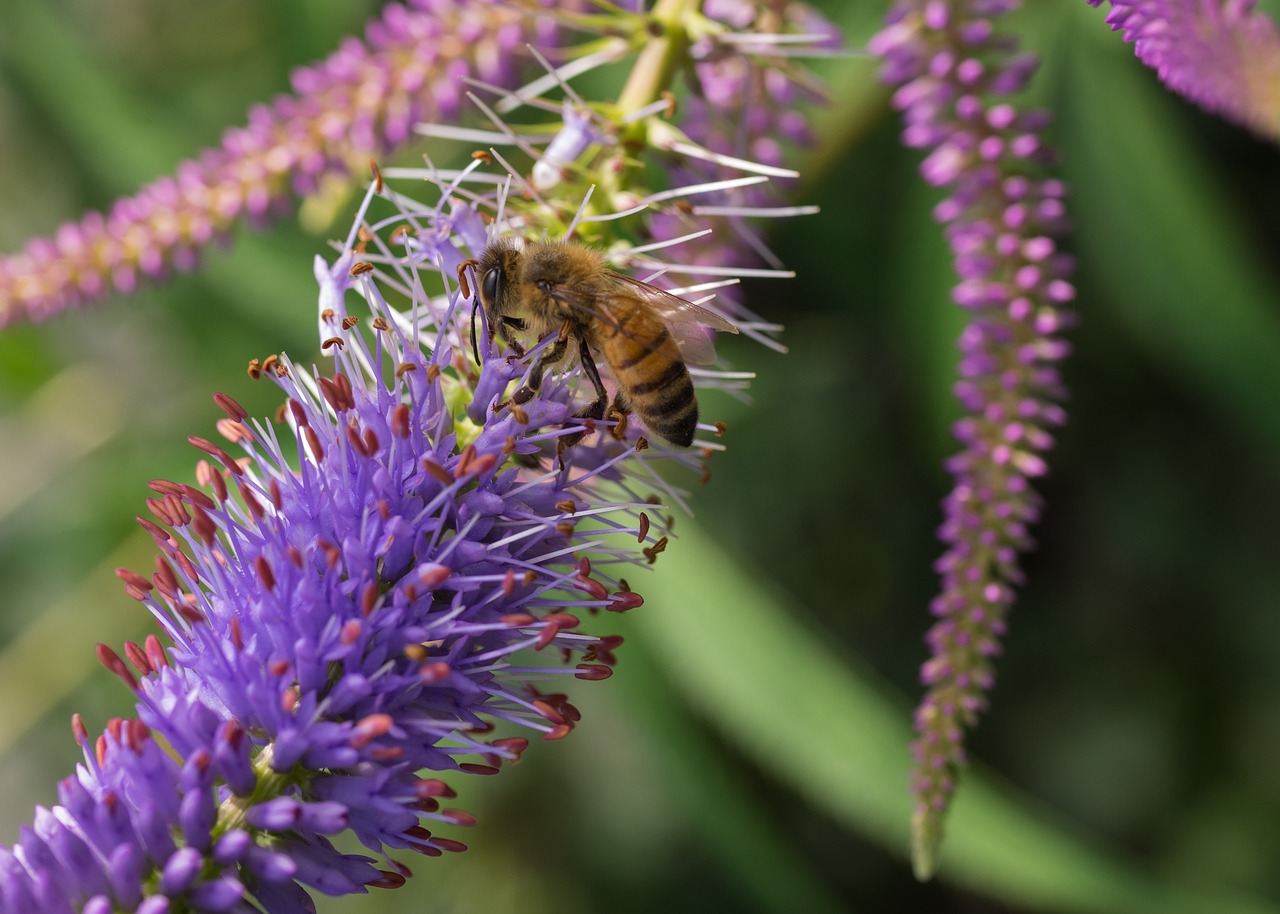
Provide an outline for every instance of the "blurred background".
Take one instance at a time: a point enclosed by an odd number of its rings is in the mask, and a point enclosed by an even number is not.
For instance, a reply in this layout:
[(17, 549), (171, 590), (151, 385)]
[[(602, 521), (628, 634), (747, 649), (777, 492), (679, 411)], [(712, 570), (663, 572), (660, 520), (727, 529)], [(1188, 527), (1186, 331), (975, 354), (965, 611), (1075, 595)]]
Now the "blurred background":
[[(1044, 61), (1031, 100), (1055, 112), (1048, 133), (1071, 191), (1081, 321), (1067, 367), (1070, 418), (1041, 489), (1047, 501), (987, 715), (969, 741), (973, 762), (947, 837), (939, 879), (919, 885), (907, 864), (909, 723), (936, 577), (938, 502), (946, 492), (959, 312), (950, 302), (950, 254), (929, 214), (938, 194), (923, 186), (867, 59), (822, 62), (836, 102), (814, 115), (822, 139), (806, 160), (798, 202), (819, 202), (823, 213), (780, 226), (771, 241), (799, 279), (752, 284), (746, 298), (755, 311), (787, 325), (785, 357), (734, 339), (722, 351), (759, 374), (752, 406), (708, 398), (703, 412), (729, 423), (728, 447), (654, 574), (634, 582), (649, 603), (607, 627), (628, 638), (617, 676), (574, 693), (586, 721), (566, 742), (537, 746), (500, 778), (452, 781), (480, 821), (463, 856), (406, 861), (418, 875), (402, 890), (322, 903), (322, 910), (584, 914), (653, 911), (1280, 911), (1280, 272), (1280, 175), (1275, 148), (1168, 95), (1082, 0), (1041, 0), (1007, 24)], [(198, 272), (42, 325), (0, 331), (0, 843), (9, 844), (79, 759), (66, 722), (78, 710), (95, 733), (109, 717), (132, 712), (128, 693), (95, 663), (93, 644), (143, 638), (153, 627), (110, 570), (149, 565), (150, 548), (134, 523), (154, 477), (189, 479), (196, 458), (185, 436), (211, 433), (218, 389), (265, 415), (280, 402), (274, 387), (246, 378), (246, 360), (284, 349), (305, 362), (315, 350), (311, 256), (344, 231), (355, 201), (337, 200), (332, 224), (286, 220), (265, 233), (242, 232)], [(287, 90), (290, 68), (324, 57), (379, 8), (372, 0), (288, 0), (183, 5), (150, 0), (5, 0), (0, 5), (0, 252), (134, 191), (242, 122), (248, 105)], [(821, 4), (857, 48), (874, 32), (885, 4)]]

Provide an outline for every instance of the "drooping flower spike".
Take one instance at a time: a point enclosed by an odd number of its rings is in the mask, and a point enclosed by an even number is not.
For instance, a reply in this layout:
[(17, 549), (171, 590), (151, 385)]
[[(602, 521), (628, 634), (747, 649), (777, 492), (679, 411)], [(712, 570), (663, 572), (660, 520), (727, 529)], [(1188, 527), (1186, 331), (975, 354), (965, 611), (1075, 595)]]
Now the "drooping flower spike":
[(951, 245), (959, 279), (952, 296), (969, 318), (960, 338), (961, 359), (955, 391), (966, 415), (953, 428), (962, 450), (946, 462), (955, 486), (945, 500), (940, 536), (947, 549), (936, 565), (943, 585), (930, 610), (939, 619), (926, 637), (932, 655), (921, 670), (927, 692), (917, 711), (912, 786), (917, 804), (913, 820), (913, 859), (917, 874), (925, 879), (935, 871), (944, 820), (965, 760), (964, 734), (986, 706), (1006, 616), (1022, 578), (1017, 556), (1032, 545), (1028, 528), (1039, 516), (1040, 502), (1030, 483), (1048, 470), (1043, 455), (1053, 444), (1051, 430), (1066, 419), (1059, 402), (1064, 395), (1057, 363), (1069, 350), (1057, 334), (1071, 322), (1071, 260), (1059, 252), (1055, 238), (1066, 228), (1062, 184), (1042, 176), (1049, 155), (1038, 135), (1045, 116), (1021, 111), (1004, 99), (1022, 88), (1036, 67), (1034, 58), (1017, 55), (1009, 38), (996, 34), (995, 19), (1017, 5), (1015, 0), (905, 0), (897, 3), (869, 48), (883, 59), (883, 79), (897, 87), (893, 103), (904, 113), (903, 143), (928, 151), (920, 170), (928, 182), (949, 192), (933, 211)]
[[(1280, 137), (1280, 34), (1272, 17), (1256, 9), (1256, 0), (1108, 0), (1112, 9), (1105, 19), (1112, 29), (1122, 31), (1125, 42), (1133, 42), (1136, 56), (1156, 73), (1168, 87), (1211, 112), (1274, 140)], [(1096, 8), (1103, 0), (1087, 0)]]

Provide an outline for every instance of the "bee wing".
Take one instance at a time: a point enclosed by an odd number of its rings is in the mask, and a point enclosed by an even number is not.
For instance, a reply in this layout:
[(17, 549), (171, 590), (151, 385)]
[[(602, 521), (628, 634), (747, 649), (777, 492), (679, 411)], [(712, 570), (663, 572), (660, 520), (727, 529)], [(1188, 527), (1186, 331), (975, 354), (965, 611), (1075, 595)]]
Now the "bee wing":
[(687, 300), (635, 278), (610, 270), (605, 270), (610, 279), (626, 287), (628, 291), (640, 297), (667, 325), (680, 348), (686, 362), (693, 365), (712, 365), (716, 360), (715, 350), (710, 337), (703, 328), (735, 334), (739, 332), (734, 325), (722, 317)]

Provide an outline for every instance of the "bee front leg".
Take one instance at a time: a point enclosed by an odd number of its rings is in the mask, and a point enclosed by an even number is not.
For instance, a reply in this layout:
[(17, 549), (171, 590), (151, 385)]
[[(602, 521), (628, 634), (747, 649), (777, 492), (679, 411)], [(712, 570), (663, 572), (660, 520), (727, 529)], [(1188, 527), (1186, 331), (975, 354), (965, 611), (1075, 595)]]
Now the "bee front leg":
[(534, 367), (528, 384), (518, 389), (512, 397), (512, 401), (519, 406), (531, 400), (540, 388), (543, 375), (548, 368), (561, 360), (567, 348), (569, 339), (573, 332), (574, 326), (572, 321), (566, 320), (563, 324), (556, 340), (542, 355)]
[[(580, 362), (587, 377), (592, 384), (597, 394), (597, 398), (574, 415), (576, 419), (599, 420), (604, 418), (608, 395), (584, 336), (579, 332), (578, 338)], [(557, 451), (562, 467), (564, 451), (580, 442), (587, 433), (583, 431), (563, 436), (558, 440)]]

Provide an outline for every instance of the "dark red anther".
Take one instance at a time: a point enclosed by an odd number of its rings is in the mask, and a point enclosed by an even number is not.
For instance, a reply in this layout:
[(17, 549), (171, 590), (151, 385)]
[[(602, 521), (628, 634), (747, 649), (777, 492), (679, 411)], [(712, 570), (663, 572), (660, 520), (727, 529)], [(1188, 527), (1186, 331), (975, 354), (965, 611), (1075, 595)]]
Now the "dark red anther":
[(243, 651), (244, 644), (241, 624), (238, 616), (232, 616), (229, 622), (229, 633), (234, 649), (238, 652)]
[(169, 666), (168, 658), (158, 638), (154, 635), (148, 635), (144, 642), (144, 649), (152, 668), (158, 670)]
[(371, 429), (366, 429), (364, 436), (364, 441), (365, 453), (370, 456), (375, 454), (379, 451), (380, 442), (376, 433)]
[(543, 622), (557, 625), (562, 630), (570, 630), (577, 627), (581, 624), (579, 619), (571, 614), (566, 612), (558, 612), (549, 614), (543, 617)]
[(189, 581), (198, 582), (200, 577), (196, 569), (184, 552), (179, 548), (170, 553), (171, 557), (177, 566), (179, 570)]
[(374, 612), (378, 605), (379, 598), (378, 585), (373, 582), (368, 582), (362, 590), (360, 601), (360, 609), (362, 617), (368, 617)]
[(256, 521), (260, 521), (265, 516), (265, 512), (261, 504), (250, 488), (245, 483), (241, 483), (237, 486), (240, 497)]
[(374, 740), (388, 733), (394, 725), (394, 720), (390, 715), (383, 713), (375, 713), (362, 718), (353, 729), (350, 743), (354, 749), (362, 749)]
[(453, 798), (457, 796), (456, 792), (443, 781), (433, 778), (421, 778), (414, 783), (413, 788), (415, 795), (422, 799), (439, 798)]
[(193, 598), (191, 594), (184, 595), (184, 600), (175, 604), (175, 609), (184, 619), (193, 624), (201, 624), (207, 621), (203, 613), (189, 602)]
[(309, 426), (303, 429), (303, 434), (311, 454), (317, 463), (324, 461), (325, 451), (316, 432)]
[(391, 515), (391, 506), (387, 499), (380, 499), (375, 502), (375, 507), (380, 518), (385, 521), (390, 519)]
[(382, 194), (384, 186), (382, 175), (379, 167), (377, 163), (373, 158), (369, 158), (368, 162), (374, 182), (374, 192), (378, 194)]
[(360, 620), (353, 619), (347, 621), (343, 626), (340, 633), (340, 639), (341, 643), (348, 646), (357, 642), (361, 635), (363, 628), (362, 624)]
[(327, 564), (330, 570), (334, 570), (338, 568), (341, 562), (342, 556), (341, 549), (336, 545), (324, 539), (319, 539), (316, 544), (324, 551)]
[[(708, 484), (711, 478), (711, 470), (709, 464), (703, 463), (701, 466), (701, 473), (699, 481), (699, 485), (704, 485)], [(710, 456), (710, 449), (704, 449), (703, 457)]]
[(668, 543), (668, 537), (662, 535), (653, 545), (642, 550), (649, 564), (654, 564), (658, 555), (665, 551)]
[(611, 635), (602, 637), (598, 642), (590, 646), (584, 653), (584, 660), (588, 662), (596, 662), (611, 666), (616, 665), (616, 658), (613, 653), (624, 641), (623, 636)]
[(481, 476), (491, 471), (499, 463), (499, 458), (495, 455), (491, 453), (486, 453), (481, 455), (470, 462), (467, 468), (466, 475), (471, 476)]
[[(169, 542), (172, 538), (166, 530), (148, 519), (136, 516), (134, 520), (159, 543)], [(148, 508), (154, 511), (151, 504), (157, 500), (151, 499), (146, 500)]]
[(474, 721), (470, 727), (469, 732), (474, 735), (484, 735), (492, 732), (496, 729), (496, 725), (491, 721)]
[(465, 811), (454, 809), (449, 809), (444, 811), (440, 814), (455, 826), (470, 827), (476, 825), (477, 821), (475, 817)]
[(355, 402), (353, 395), (353, 389), (350, 381), (344, 374), (336, 373), (333, 378), (335, 384), (336, 384), (343, 401), (348, 408), (354, 408)]
[[(164, 524), (171, 526), (178, 526), (176, 519), (169, 513), (166, 499), (149, 498), (143, 501), (149, 511)], [(158, 538), (168, 535), (161, 532), (152, 534)], [(140, 522), (149, 523), (144, 521), (144, 519), (140, 519)]]
[(155, 479), (148, 482), (148, 488), (160, 495), (178, 495), (182, 493), (183, 489), (181, 484), (167, 480)]
[(500, 621), (505, 625), (512, 628), (520, 628), (529, 626), (536, 623), (537, 619), (533, 615), (526, 613), (511, 613), (501, 617)]
[(283, 505), (283, 499), (281, 489), (277, 479), (271, 478), (268, 489), (270, 501), (276, 510), (280, 510)]
[(477, 453), (476, 448), (474, 444), (468, 444), (462, 451), (459, 456), (454, 468), (454, 475), (460, 479), (467, 474), (469, 468)]
[(127, 659), (141, 675), (146, 676), (154, 672), (145, 653), (139, 645), (131, 640), (124, 643), (124, 652)]
[(295, 546), (291, 544), (286, 549), (286, 556), (296, 567), (300, 569), (304, 567), (304, 557), (301, 551)]
[(346, 428), (346, 435), (348, 442), (353, 449), (362, 456), (367, 457), (371, 456), (371, 452), (367, 451), (365, 447), (365, 443), (358, 427), (355, 423), (351, 423)]
[(136, 691), (138, 687), (138, 682), (118, 654), (107, 645), (99, 643), (96, 649), (98, 658), (105, 668), (115, 675), (131, 690)]
[(127, 592), (135, 599), (141, 601), (154, 587), (152, 582), (130, 570), (125, 568), (117, 568), (115, 572), (116, 576), (125, 583)]
[(154, 561), (156, 571), (152, 578), (154, 584), (166, 597), (172, 597), (178, 593), (178, 582), (171, 567), (162, 556), (156, 555)]
[(235, 720), (227, 720), (220, 728), (220, 735), (223, 742), (233, 750), (238, 750), (241, 744), (246, 737), (246, 733), (243, 727)]
[(269, 672), (276, 677), (282, 677), (289, 673), (291, 666), (289, 661), (283, 659), (279, 659), (272, 662), (268, 667)]
[(519, 761), (529, 745), (529, 739), (522, 737), (508, 737), (494, 740), (490, 742), (491, 746), (501, 751), (506, 758), (513, 764)]
[(228, 497), (228, 489), (222, 472), (212, 471), (208, 475), (208, 483), (214, 490), (218, 503), (225, 503)]
[(453, 475), (444, 467), (428, 458), (423, 458), (422, 463), (423, 469), (442, 483), (446, 485), (451, 485), (456, 481)]
[(287, 406), (294, 419), (294, 424), (299, 428), (309, 427), (310, 423), (305, 409), (301, 403), (293, 399), (287, 400)]
[(380, 878), (365, 883), (366, 886), (373, 888), (396, 889), (405, 885), (407, 881), (404, 876), (394, 872), (379, 870)]
[(212, 764), (212, 758), (207, 749), (202, 748), (195, 751), (190, 758), (190, 764), (201, 774), (207, 773)]
[(113, 737), (115, 742), (119, 744), (123, 742), (123, 730), (125, 723), (125, 718), (113, 717), (108, 722), (105, 729)]
[(247, 411), (232, 397), (222, 392), (218, 392), (213, 395), (214, 401), (227, 415), (231, 419), (237, 422), (243, 422), (248, 416)]
[(593, 579), (580, 575), (574, 580), (578, 589), (590, 595), (593, 599), (600, 600), (604, 600), (608, 597), (607, 592), (601, 583)]
[(192, 516), (182, 498), (178, 495), (171, 494), (164, 496), (165, 511), (172, 519), (172, 525), (176, 527), (186, 526), (191, 523)]
[(422, 585), (431, 590), (439, 589), (452, 575), (452, 569), (447, 566), (439, 565), (429, 565), (423, 567), (418, 574), (418, 578)]
[(425, 664), (419, 668), (419, 675), (422, 681), (427, 684), (434, 684), (442, 681), (448, 678), (451, 674), (452, 670), (449, 664), (441, 661)]
[(432, 842), (435, 846), (444, 851), (454, 853), (466, 851), (468, 848), (466, 844), (452, 839), (443, 838), (436, 836)]
[(475, 763), (460, 763), (459, 770), (472, 774), (488, 776), (498, 774), (500, 769), (493, 766)]
[(642, 596), (635, 592), (623, 590), (615, 592), (609, 605), (605, 607), (607, 611), (620, 613), (629, 611), (643, 605), (644, 601)]
[(229, 453), (214, 443), (198, 436), (189, 436), (188, 440), (193, 446), (215, 458), (234, 474), (243, 475), (243, 469)]
[(410, 432), (410, 410), (407, 404), (401, 403), (395, 407), (391, 416), (391, 427), (394, 436), (401, 439), (408, 439)]
[(400, 746), (382, 746), (372, 748), (369, 753), (370, 758), (375, 761), (380, 762), (393, 763), (398, 761), (404, 757), (405, 753), (404, 747)]
[(591, 564), (589, 558), (585, 556), (579, 559), (578, 566), (579, 574), (585, 577), (589, 576), (591, 573)]
[(328, 404), (336, 413), (340, 414), (348, 410), (348, 406), (343, 401), (341, 389), (334, 380), (326, 377), (318, 377), (317, 382), (323, 397)]
[(639, 515), (639, 524), (637, 534), (637, 542), (644, 542), (650, 528), (650, 520), (647, 514), (642, 511)]
[(134, 719), (128, 719), (126, 723), (125, 733), (127, 744), (135, 753), (140, 751), (143, 745), (150, 738), (150, 730), (140, 720)]
[(270, 563), (264, 555), (258, 555), (255, 560), (255, 570), (263, 586), (269, 591), (274, 590), (276, 582)]
[(588, 681), (601, 681), (609, 678), (613, 675), (613, 670), (607, 666), (595, 664), (581, 663), (575, 667), (579, 672), (575, 674), (575, 678)]
[(98, 736), (95, 742), (95, 757), (100, 768), (105, 764), (105, 759), (108, 743), (105, 734)]
[(336, 347), (340, 350), (345, 349), (345, 341), (338, 337), (331, 337), (324, 340), (321, 344), (322, 350), (327, 352), (331, 348)]
[(513, 593), (515, 585), (515, 577), (514, 570), (508, 567), (505, 573), (502, 585), (502, 591), (504, 595), (509, 597)]

